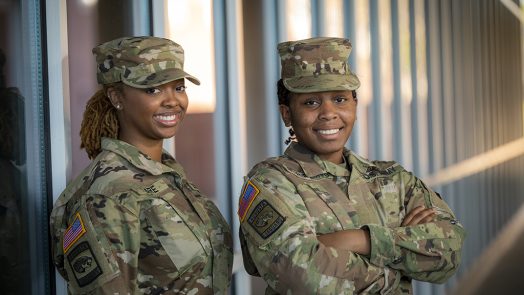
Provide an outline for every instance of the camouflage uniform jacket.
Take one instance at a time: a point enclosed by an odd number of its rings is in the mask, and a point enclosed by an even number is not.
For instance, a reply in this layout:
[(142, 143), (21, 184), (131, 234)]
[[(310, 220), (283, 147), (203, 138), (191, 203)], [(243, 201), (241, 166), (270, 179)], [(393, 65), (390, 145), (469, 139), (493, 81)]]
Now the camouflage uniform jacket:
[(228, 225), (212, 201), (203, 196), (186, 178), (182, 167), (167, 153), (162, 154), (162, 163), (154, 161), (129, 144), (118, 140), (102, 138), (102, 151), (93, 161), (65, 190), (56, 202), (51, 215), (51, 228), (53, 259), (58, 270), (67, 281), (69, 294), (226, 294), (231, 277), (232, 259), (232, 244), (231, 233)]
[[(345, 149), (346, 167), (323, 161), (300, 144), (292, 143), (283, 156), (269, 159), (256, 165), (249, 173), (239, 202), (240, 232), (246, 270), (251, 273), (257, 270), (268, 284), (265, 294), (412, 294), (411, 279), (433, 282), (443, 282), (455, 272), (460, 262), (461, 250), (465, 233), (452, 212), (438, 194), (430, 190), (421, 181), (394, 162), (370, 162)], [(368, 228), (371, 239), (371, 252), (368, 257), (349, 251), (324, 246), (316, 239), (317, 235), (358, 228)], [(406, 213), (420, 205), (437, 208), (438, 212), (435, 222), (401, 228), (401, 222)]]

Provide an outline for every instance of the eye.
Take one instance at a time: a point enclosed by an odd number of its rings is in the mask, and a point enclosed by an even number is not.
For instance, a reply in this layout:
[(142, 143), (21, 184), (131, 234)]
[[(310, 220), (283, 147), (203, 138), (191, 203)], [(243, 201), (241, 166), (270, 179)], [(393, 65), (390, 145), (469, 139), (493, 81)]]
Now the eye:
[(161, 92), (160, 89), (152, 87), (153, 88), (148, 88), (144, 90), (145, 92), (145, 93), (153, 95), (151, 94), (157, 94)]
[(314, 98), (309, 98), (311, 99), (307, 99), (304, 103), (304, 105), (312, 107), (316, 107), (316, 106), (320, 105), (320, 101), (318, 99)]
[(333, 97), (335, 98), (333, 99), (335, 103), (342, 103), (347, 101), (347, 98), (344, 96), (335, 96), (337, 97)]
[(187, 86), (183, 85), (179, 85), (181, 86), (177, 86), (175, 89), (176, 92), (181, 93), (185, 92), (187, 88)]

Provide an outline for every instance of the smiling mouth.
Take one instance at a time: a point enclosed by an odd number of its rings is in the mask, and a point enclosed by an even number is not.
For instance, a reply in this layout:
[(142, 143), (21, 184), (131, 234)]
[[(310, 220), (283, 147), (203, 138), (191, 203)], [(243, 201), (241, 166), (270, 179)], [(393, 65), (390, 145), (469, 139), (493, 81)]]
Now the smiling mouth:
[(155, 118), (157, 118), (162, 121), (172, 121), (176, 120), (176, 115), (171, 115), (167, 116), (163, 115), (156, 115)]
[(336, 129), (319, 130), (316, 131), (319, 133), (323, 135), (332, 135), (338, 133), (340, 130), (340, 128), (338, 128)]
[(158, 122), (163, 125), (167, 126), (171, 126), (176, 125), (178, 121), (178, 117), (177, 114), (173, 114), (169, 115), (155, 115), (153, 116), (154, 120)]

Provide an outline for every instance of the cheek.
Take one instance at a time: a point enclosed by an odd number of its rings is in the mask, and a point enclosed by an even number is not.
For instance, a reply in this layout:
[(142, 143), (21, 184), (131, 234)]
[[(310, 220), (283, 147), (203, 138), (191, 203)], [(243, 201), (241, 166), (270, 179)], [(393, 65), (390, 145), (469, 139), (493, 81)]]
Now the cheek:
[(312, 124), (310, 117), (305, 113), (295, 112), (290, 114), (291, 120), (291, 124), (295, 129), (304, 128)]
[(180, 106), (182, 108), (185, 110), (188, 107), (189, 103), (188, 95), (185, 93), (183, 94), (182, 94), (177, 98)]
[(343, 113), (344, 119), (345, 117), (348, 122), (354, 122), (356, 119), (356, 114), (357, 116), (356, 109), (350, 109)]

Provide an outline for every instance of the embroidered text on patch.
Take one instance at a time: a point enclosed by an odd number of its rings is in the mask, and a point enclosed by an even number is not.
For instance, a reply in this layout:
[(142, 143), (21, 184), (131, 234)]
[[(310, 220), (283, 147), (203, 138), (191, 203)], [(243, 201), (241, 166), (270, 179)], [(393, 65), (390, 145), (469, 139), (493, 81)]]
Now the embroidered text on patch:
[(63, 240), (63, 252), (66, 253), (69, 249), (86, 231), (83, 222), (79, 213), (77, 213), (73, 222), (67, 229), (64, 235)]
[(242, 222), (245, 218), (246, 214), (250, 207), (253, 201), (260, 191), (251, 181), (248, 181), (243, 190), (239, 203), (238, 215), (241, 221)]
[(285, 222), (285, 218), (270, 204), (266, 200), (262, 200), (253, 210), (249, 217), (247, 221), (260, 236), (265, 239), (269, 237), (279, 229)]

